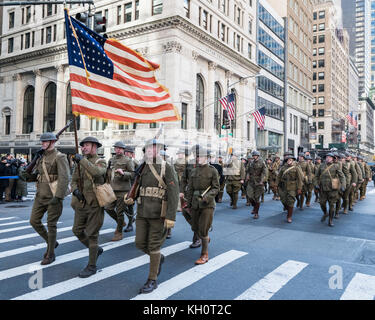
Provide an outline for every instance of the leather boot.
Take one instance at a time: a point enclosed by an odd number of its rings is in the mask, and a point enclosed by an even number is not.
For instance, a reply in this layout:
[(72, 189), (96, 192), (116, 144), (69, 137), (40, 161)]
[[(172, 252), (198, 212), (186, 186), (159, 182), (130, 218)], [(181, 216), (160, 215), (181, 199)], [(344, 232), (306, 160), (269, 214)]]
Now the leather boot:
[(260, 204), (258, 201), (255, 205), (255, 208), (254, 217), (252, 218), (257, 219), (259, 218), (258, 210), (259, 211)]
[(299, 208), (301, 210), (303, 210), (304, 199), (304, 195), (300, 195)]
[(264, 201), (264, 193), (262, 193), (261, 200), (262, 204)]
[(50, 264), (55, 261), (55, 254), (48, 254), (50, 255), (46, 255), (43, 259), (41, 263), (41, 265), (46, 265)]
[(134, 230), (132, 225), (134, 221), (134, 218), (130, 218), (127, 226), (125, 230), (123, 231), (126, 232), (130, 232)]
[(328, 216), (327, 212), (325, 209), (323, 212), (323, 215), (321, 219), (321, 222), (324, 222)]
[(86, 278), (92, 276), (90, 275), (94, 275), (97, 271), (97, 269), (95, 265), (88, 265), (79, 273), (78, 277), (82, 278)]
[(194, 233), (192, 243), (189, 247), (192, 248), (197, 248), (201, 246), (201, 240), (196, 233)]
[(120, 232), (116, 230), (114, 234), (114, 237), (110, 240), (113, 241), (119, 241), (123, 239), (123, 237), (122, 232)]
[(292, 221), (292, 219), (293, 207), (288, 207), (287, 220), (288, 223), (291, 223)]
[(208, 253), (201, 253), (201, 255), (199, 259), (195, 261), (195, 264), (198, 265), (204, 264), (208, 262), (209, 258), (208, 257)]
[(145, 294), (150, 293), (155, 289), (157, 288), (157, 284), (156, 280), (148, 279), (147, 281), (140, 290), (139, 293), (140, 294)]
[(255, 206), (256, 208), (256, 203), (254, 201), (250, 200), (251, 202), (252, 207), (253, 205), (253, 209), (251, 213), (251, 214), (255, 214), (256, 209)]
[(219, 192), (218, 197), (218, 203), (222, 203), (223, 193), (224, 192)]
[(163, 254), (160, 254), (160, 260), (159, 267), (157, 275), (159, 276), (162, 268), (162, 264), (164, 263), (165, 257)]
[(238, 194), (239, 193), (234, 193), (233, 196), (233, 204), (232, 209), (237, 209)]
[(329, 217), (328, 226), (332, 227), (334, 226), (333, 221), (334, 212), (334, 208), (330, 208), (329, 213)]
[(171, 230), (172, 229), (168, 229), (166, 238), (169, 239), (172, 237)]
[[(47, 251), (44, 253), (43, 258), (46, 258), (48, 253), (48, 244), (47, 247)], [(56, 249), (59, 245), (58, 241), (56, 241), (55, 244), (54, 249)]]

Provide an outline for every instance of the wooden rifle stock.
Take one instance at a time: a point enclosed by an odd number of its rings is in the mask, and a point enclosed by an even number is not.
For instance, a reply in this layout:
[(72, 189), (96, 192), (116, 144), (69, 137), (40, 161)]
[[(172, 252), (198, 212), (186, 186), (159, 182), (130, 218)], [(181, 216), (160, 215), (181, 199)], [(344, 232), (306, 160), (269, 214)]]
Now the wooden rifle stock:
[(130, 191), (127, 193), (126, 198), (126, 199), (130, 199), (134, 200), (135, 199), (137, 190), (138, 190), (140, 177), (142, 172), (143, 171), (145, 166), (145, 162), (143, 162), (138, 168), (135, 173), (136, 176), (134, 182), (131, 187)]
[[(38, 160), (38, 159), (42, 157), (44, 153), (44, 149), (41, 148), (37, 153), (33, 160), (31, 162), (26, 168), (25, 171), (29, 174), (31, 174)], [(70, 126), (73, 121), (74, 120), (70, 120), (65, 127), (60, 130), (56, 135), (57, 140), (58, 140), (60, 135)]]

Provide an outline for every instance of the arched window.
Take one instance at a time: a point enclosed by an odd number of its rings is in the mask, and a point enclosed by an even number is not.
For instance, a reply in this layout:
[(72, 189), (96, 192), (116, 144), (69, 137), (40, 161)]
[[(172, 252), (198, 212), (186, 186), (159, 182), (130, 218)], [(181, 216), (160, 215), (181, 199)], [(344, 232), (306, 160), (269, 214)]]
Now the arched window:
[(203, 80), (201, 76), (197, 74), (196, 91), (196, 127), (199, 131), (199, 129), (204, 129), (204, 109), (203, 111), (204, 105), (204, 91)]
[(45, 90), (44, 97), (43, 119), (43, 132), (51, 132), (55, 130), (55, 123), (56, 101), (56, 84), (52, 82), (47, 85), (47, 86)]
[(32, 86), (28, 86), (26, 90), (24, 95), (23, 116), (23, 124), (22, 133), (24, 134), (28, 134), (32, 132), (33, 130), (33, 120), (34, 106), (34, 102), (35, 88)]
[[(72, 119), (74, 119), (74, 115), (72, 112), (72, 104), (71, 87), (70, 83), (68, 84), (66, 95), (66, 122), (67, 122)], [(77, 129), (78, 131), (80, 128), (80, 119), (79, 115), (76, 119)], [(71, 132), (74, 131), (74, 125), (71, 125), (67, 130), (67, 132)]]
[(222, 109), (221, 105), (219, 101), (222, 97), (221, 89), (219, 85), (220, 84), (216, 82), (215, 85), (214, 100), (215, 98), (214, 111), (214, 128), (217, 132), (219, 135), (221, 132), (221, 125)]
[(3, 125), (3, 129), (2, 132), (6, 135), (10, 135), (11, 131), (11, 111), (9, 107), (7, 107), (2, 110)]

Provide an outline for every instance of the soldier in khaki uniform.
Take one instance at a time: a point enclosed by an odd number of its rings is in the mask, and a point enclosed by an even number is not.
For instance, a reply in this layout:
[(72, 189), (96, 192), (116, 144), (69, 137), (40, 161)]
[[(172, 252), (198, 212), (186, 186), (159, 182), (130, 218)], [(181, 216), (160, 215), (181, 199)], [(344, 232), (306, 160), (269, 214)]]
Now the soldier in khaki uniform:
[(195, 233), (197, 233), (202, 243), (201, 256), (194, 264), (203, 264), (208, 262), (208, 245), (210, 241), (208, 234), (212, 224), (215, 206), (215, 198), (219, 190), (219, 175), (217, 170), (212, 166), (208, 164), (208, 158), (209, 152), (201, 146), (196, 146), (197, 167), (192, 170), (187, 190), (187, 205), (192, 211), (192, 228)]
[(146, 282), (140, 290), (140, 293), (148, 293), (157, 288), (157, 277), (161, 270), (161, 266), (164, 261), (164, 257), (161, 253), (160, 250), (167, 236), (168, 229), (173, 228), (176, 218), (176, 214), (179, 197), (179, 189), (177, 176), (172, 165), (165, 161), (160, 157), (160, 151), (165, 145), (157, 139), (153, 139), (146, 142), (144, 149), (145, 154), (144, 158), (145, 164), (144, 168), (140, 174), (138, 193), (136, 197), (137, 201), (136, 232), (135, 244), (137, 248), (150, 256), (150, 265), (148, 278)]
[[(55, 261), (55, 256), (54, 249), (59, 245), (56, 240), (57, 232), (57, 223), (62, 213), (63, 207), (63, 200), (67, 192), (70, 176), (69, 164), (66, 156), (55, 149), (55, 144), (57, 139), (54, 133), (43, 133), (40, 138), (42, 145), (42, 149), (37, 152), (41, 155), (36, 164), (32, 173), (23, 172), (23, 176), (27, 182), (32, 182), (37, 181), (36, 187), (37, 189), (36, 196), (34, 201), (30, 219), (30, 223), (35, 230), (47, 243), (47, 250), (44, 254), (41, 264), (46, 265)], [(48, 233), (42, 222), (42, 218), (47, 211), (47, 223)], [(56, 194), (53, 194), (50, 185), (57, 180)]]
[(303, 210), (304, 200), (308, 192), (308, 186), (312, 181), (311, 182), (312, 175), (311, 168), (305, 160), (305, 154), (300, 152), (299, 157), (298, 165), (302, 171), (303, 175), (303, 186), (301, 195), (299, 195), (297, 205), (300, 209), (301, 210)]
[(225, 166), (224, 173), (226, 176), (226, 190), (229, 195), (231, 199), (231, 203), (232, 209), (237, 209), (238, 194), (241, 189), (241, 184), (245, 183), (244, 182), (245, 176), (245, 169), (243, 164), (238, 158), (238, 154), (234, 153), (236, 154), (232, 154), (231, 158)]
[(353, 202), (353, 190), (355, 189), (357, 180), (358, 178), (354, 165), (351, 161), (351, 158), (349, 153), (344, 154), (345, 158), (343, 164), (342, 163), (343, 172), (346, 178), (346, 188), (343, 194), (343, 201), (342, 205), (343, 209), (343, 213), (347, 215), (348, 211), (349, 206), (352, 210)]
[[(133, 231), (133, 224), (135, 220), (134, 217), (134, 206), (133, 204), (131, 205), (126, 205), (125, 208), (125, 215), (126, 215), (128, 219), (128, 223), (124, 231), (125, 232), (129, 232)], [(139, 161), (135, 159), (135, 148), (130, 146), (126, 146), (124, 155), (129, 158), (133, 165), (135, 170), (137, 169), (139, 165)], [(130, 180), (131, 185), (133, 185), (134, 181), (134, 174), (133, 174)]]
[[(81, 150), (83, 155), (79, 154), (74, 155), (73, 160), (76, 164), (72, 177), (71, 187), (73, 191), (73, 195), (71, 205), (75, 212), (74, 219), (73, 232), (81, 242), (89, 251), (89, 260), (87, 266), (77, 275), (82, 278), (86, 278), (96, 273), (97, 269), (96, 264), (98, 256), (102, 254), (103, 250), (98, 244), (99, 232), (102, 226), (104, 219), (104, 208), (100, 207), (94, 191), (94, 185), (100, 185), (105, 183), (107, 167), (105, 159), (100, 158), (97, 154), (97, 149), (103, 145), (94, 137), (86, 137), (80, 142)], [(80, 177), (78, 170), (78, 163), (80, 167)], [(80, 186), (82, 181), (82, 191)]]
[(326, 202), (329, 201), (329, 220), (328, 224), (331, 228), (333, 225), (333, 218), (335, 209), (335, 205), (339, 196), (338, 192), (341, 185), (341, 191), (345, 190), (346, 183), (344, 174), (343, 174), (338, 165), (333, 163), (334, 154), (329, 152), (326, 156), (326, 162), (321, 164), (316, 175), (314, 184), (320, 189), (320, 203), (323, 214), (321, 220), (323, 223), (328, 216)]
[[(188, 150), (185, 151), (184, 149), (179, 149), (176, 154), (177, 158), (174, 164), (174, 168), (176, 172), (178, 178), (180, 190), (180, 198), (184, 196), (184, 194), (182, 184), (182, 178), (187, 165), (188, 165)], [(181, 211), (181, 207), (179, 203), (178, 207), (178, 211)]]
[[(313, 178), (315, 181), (315, 177), (318, 170), (321, 164), (321, 158), (320, 156), (316, 156), (315, 159), (315, 161), (313, 173)], [(319, 200), (319, 189), (315, 188), (315, 186), (314, 185), (315, 202), (318, 202)]]
[(366, 194), (367, 186), (368, 182), (371, 181), (372, 176), (370, 167), (368, 165), (364, 160), (364, 158), (363, 156), (359, 156), (359, 162), (363, 169), (364, 175), (364, 180), (360, 188), (360, 199), (361, 201), (365, 199), (366, 198)]
[(268, 169), (269, 173), (269, 179), (270, 189), (272, 190), (273, 194), (273, 200), (280, 200), (280, 196), (278, 195), (277, 188), (277, 183), (276, 183), (278, 175), (280, 168), (280, 157), (277, 155), (276, 155), (272, 163), (269, 167)]
[(253, 207), (252, 215), (254, 213), (254, 219), (259, 219), (260, 198), (264, 190), (264, 182), (267, 176), (267, 169), (265, 164), (258, 151), (253, 151), (252, 154), (253, 159), (248, 166), (246, 172), (246, 179), (248, 183), (247, 186), (247, 194)]
[[(217, 196), (217, 203), (222, 203), (222, 198), (223, 198), (226, 181), (226, 176), (224, 175), (223, 174), (221, 178), (220, 176), (220, 188), (219, 192)], [(221, 154), (219, 154), (218, 157), (218, 163), (222, 168), (224, 171), (224, 165), (223, 158)]]
[[(124, 154), (126, 147), (124, 143), (118, 140), (114, 145), (116, 155), (109, 160), (107, 175), (107, 179), (110, 183), (115, 193), (117, 200), (105, 208), (106, 212), (116, 221), (117, 227), (112, 241), (118, 241), (123, 239), (122, 231), (125, 224), (124, 217), (124, 212), (127, 210), (126, 205), (123, 200), (125, 195), (131, 188), (131, 180), (134, 174), (134, 163)], [(129, 224), (132, 225), (132, 216), (129, 220)]]
[(314, 186), (313, 182), (314, 178), (314, 169), (315, 167), (313, 163), (312, 164), (312, 159), (310, 155), (306, 155), (306, 161), (310, 169), (311, 174), (310, 175), (309, 183), (307, 183), (306, 187), (307, 191), (306, 198), (306, 207), (310, 207), (312, 195), (313, 189), (314, 191)]
[(303, 182), (303, 177), (299, 169), (293, 162), (295, 159), (292, 154), (286, 153), (284, 156), (284, 164), (281, 168), (278, 174), (276, 182), (277, 187), (276, 188), (280, 195), (281, 201), (284, 207), (287, 211), (287, 222), (290, 223), (292, 222), (292, 217), (294, 205), (297, 195), (301, 194), (302, 190)]

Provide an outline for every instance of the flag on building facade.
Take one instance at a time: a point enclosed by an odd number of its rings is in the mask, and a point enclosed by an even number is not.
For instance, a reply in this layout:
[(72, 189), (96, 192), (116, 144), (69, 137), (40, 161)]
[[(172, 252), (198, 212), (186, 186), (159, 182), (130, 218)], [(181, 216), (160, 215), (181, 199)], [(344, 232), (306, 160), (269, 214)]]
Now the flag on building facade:
[(235, 116), (235, 108), (234, 103), (235, 105), (234, 93), (232, 93), (224, 97), (219, 100), (224, 110), (227, 110), (228, 117), (230, 120), (234, 120)]
[(347, 132), (343, 131), (342, 132), (341, 142), (346, 143), (347, 139), (346, 138), (346, 133)]
[(350, 125), (351, 124), (353, 123), (353, 113), (351, 112), (350, 111), (346, 117)]
[(146, 123), (170, 121), (177, 121), (181, 119), (176, 108), (171, 102), (170, 93), (156, 80), (154, 72), (160, 66), (145, 59), (141, 55), (114, 39), (105, 38), (86, 27), (86, 26), (69, 15), (65, 9), (66, 36), (69, 62), (72, 105), (72, 110), (75, 115), (83, 114), (92, 117), (112, 120), (123, 123)]
[(266, 110), (264, 106), (253, 113), (252, 114), (254, 117), (258, 125), (261, 130), (264, 130), (265, 124), (265, 118)]
[(358, 126), (358, 115), (355, 115), (354, 119), (353, 120), (352, 124), (356, 129)]

